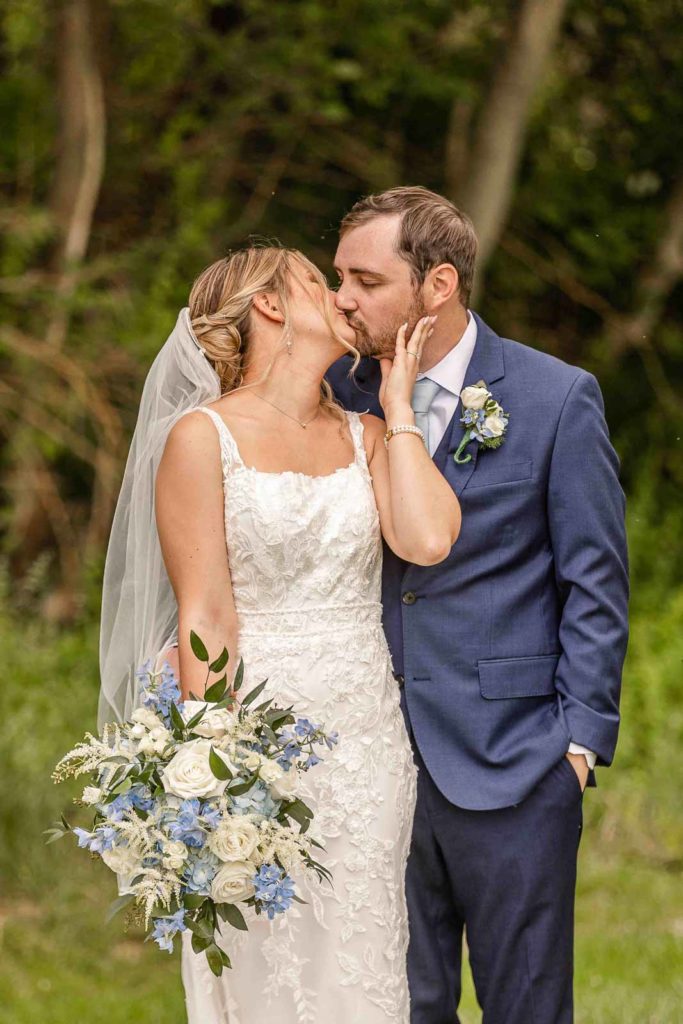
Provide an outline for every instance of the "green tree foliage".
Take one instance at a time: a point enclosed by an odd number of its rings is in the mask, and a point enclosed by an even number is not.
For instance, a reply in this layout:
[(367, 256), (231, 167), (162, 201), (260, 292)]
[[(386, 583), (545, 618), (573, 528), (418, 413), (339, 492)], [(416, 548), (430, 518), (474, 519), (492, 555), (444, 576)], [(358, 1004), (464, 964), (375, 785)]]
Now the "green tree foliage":
[[(0, 386), (0, 528), (14, 578), (20, 579), (42, 553), (56, 554), (48, 575), (59, 596), (47, 611), (59, 618), (75, 614), (83, 593), (83, 572), (101, 559), (143, 375), (201, 267), (255, 234), (301, 247), (330, 274), (338, 220), (359, 195), (401, 182), (426, 184), (458, 200), (477, 186), (468, 175), (480, 123), (490, 110), (496, 73), (515, 43), (521, 11), (535, 2), (417, 0), (290, 0), (286, 2), (202, 0), (14, 0), (1, 8), (2, 54), (0, 169), (2, 184)], [(683, 74), (677, 44), (682, 2), (573, 0), (563, 11), (556, 45), (535, 90), (520, 159), (512, 172), (512, 206), (498, 227), (498, 245), (481, 276), (478, 308), (497, 330), (589, 368), (600, 378), (628, 492), (642, 486), (658, 491), (660, 509), (672, 507), (683, 473), (680, 456), (681, 284), (683, 265)], [(91, 217), (81, 209), (88, 189), (95, 203)]]

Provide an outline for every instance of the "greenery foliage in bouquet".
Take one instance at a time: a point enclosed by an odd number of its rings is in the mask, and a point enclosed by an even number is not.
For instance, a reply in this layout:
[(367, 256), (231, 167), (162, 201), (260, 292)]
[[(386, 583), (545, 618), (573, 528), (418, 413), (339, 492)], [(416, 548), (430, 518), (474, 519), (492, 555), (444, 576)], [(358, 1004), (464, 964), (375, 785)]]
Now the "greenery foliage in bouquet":
[[(199, 697), (182, 701), (178, 681), (167, 661), (156, 673), (151, 659), (138, 670), (142, 701), (126, 723), (106, 724), (100, 736), (90, 734), (60, 759), (52, 775), (55, 782), (87, 774), (90, 783), (75, 802), (89, 807), (94, 815), (89, 829), (71, 826), (64, 816), (47, 832), (49, 843), (69, 834), (117, 874), (120, 894), (111, 907), (108, 919), (124, 907), (129, 907), (129, 917), (142, 923), (159, 947), (172, 952), (174, 936), (189, 928), (194, 951), (205, 955), (216, 976), (232, 964), (216, 938), (222, 922), (241, 930), (249, 929), (240, 905), (271, 918), (288, 910), (293, 901), (304, 902), (296, 893), (291, 869), (302, 867), (315, 872), (320, 880), (332, 881), (329, 871), (312, 856), (322, 846), (307, 832), (314, 813), (298, 796), (300, 775), (320, 762), (315, 746), (332, 749), (338, 736), (268, 699), (256, 705), (267, 679), (238, 700), (245, 670), (241, 659), (230, 688), (225, 674)], [(229, 660), (226, 648), (212, 662), (201, 638), (191, 631), (191, 646), (196, 657), (207, 664), (207, 674), (223, 672)]]

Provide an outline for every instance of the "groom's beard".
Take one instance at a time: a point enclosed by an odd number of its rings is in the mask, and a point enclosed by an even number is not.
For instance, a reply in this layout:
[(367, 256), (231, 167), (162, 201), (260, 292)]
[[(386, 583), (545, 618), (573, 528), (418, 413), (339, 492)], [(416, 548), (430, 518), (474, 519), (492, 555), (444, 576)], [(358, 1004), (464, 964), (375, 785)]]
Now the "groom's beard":
[(408, 322), (407, 338), (408, 340), (418, 320), (427, 314), (421, 294), (413, 298), (408, 310), (396, 315), (394, 320), (384, 326), (379, 333), (371, 333), (364, 322), (359, 318), (347, 315), (347, 321), (356, 332), (356, 339), (355, 346), (362, 357), (371, 356), (377, 358), (387, 357), (392, 358), (395, 352), (397, 332), (404, 323)]

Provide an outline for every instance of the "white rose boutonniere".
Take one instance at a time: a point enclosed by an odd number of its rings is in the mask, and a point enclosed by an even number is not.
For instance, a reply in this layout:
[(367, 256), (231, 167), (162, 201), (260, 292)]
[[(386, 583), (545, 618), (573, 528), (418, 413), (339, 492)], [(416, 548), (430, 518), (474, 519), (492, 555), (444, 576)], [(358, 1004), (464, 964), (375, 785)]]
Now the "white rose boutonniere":
[(471, 461), (471, 454), (463, 455), (464, 450), (471, 439), (477, 440), (482, 447), (495, 449), (501, 446), (508, 426), (509, 416), (492, 396), (484, 380), (463, 389), (460, 396), (463, 408), (461, 422), (467, 428), (454, 457), (455, 463), (462, 464)]

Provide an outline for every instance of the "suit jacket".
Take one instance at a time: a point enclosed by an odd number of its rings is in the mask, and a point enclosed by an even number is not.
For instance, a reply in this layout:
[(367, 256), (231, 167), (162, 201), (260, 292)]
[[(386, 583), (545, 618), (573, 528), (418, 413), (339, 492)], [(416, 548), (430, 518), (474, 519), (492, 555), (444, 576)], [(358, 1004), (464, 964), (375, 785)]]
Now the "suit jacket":
[[(486, 810), (519, 803), (566, 750), (572, 740), (598, 753), (598, 764), (611, 764), (617, 740), (621, 676), (628, 635), (628, 565), (624, 521), (624, 494), (618, 479), (619, 460), (610, 442), (599, 384), (591, 374), (517, 342), (499, 337), (475, 314), (479, 334), (463, 386), (483, 380), (510, 417), (504, 445), (496, 450), (480, 450), (476, 440), (466, 446), (472, 461), (456, 465), (453, 456), (463, 436), (460, 404), (433, 459), (460, 499), (463, 517), (461, 534), (446, 560), (428, 568), (403, 562), (385, 544), (383, 580), (384, 625), (396, 674), (404, 680), (407, 710), (415, 739), (433, 780), (447, 799), (465, 809)], [(377, 360), (364, 358), (352, 381), (348, 376), (351, 360), (345, 355), (330, 368), (327, 378), (344, 407), (383, 416), (377, 397), (381, 377)]]

